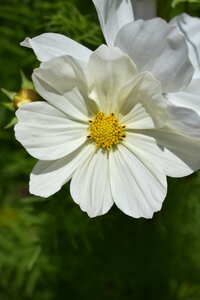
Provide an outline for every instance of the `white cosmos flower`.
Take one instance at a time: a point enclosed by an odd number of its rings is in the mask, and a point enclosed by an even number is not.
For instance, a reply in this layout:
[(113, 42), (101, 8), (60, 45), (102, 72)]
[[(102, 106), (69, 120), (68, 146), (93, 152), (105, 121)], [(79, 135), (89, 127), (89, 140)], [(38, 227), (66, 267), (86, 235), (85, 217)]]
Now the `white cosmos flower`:
[(134, 21), (130, 0), (94, 0), (104, 35), (108, 45), (103, 45), (93, 52), (81, 45), (61, 35), (48, 33), (25, 41), (23, 45), (32, 47), (41, 63), (40, 67), (33, 72), (33, 79), (36, 90), (47, 101), (25, 104), (17, 111), (18, 123), (15, 127), (16, 137), (31, 155), (39, 159), (30, 176), (30, 193), (37, 195), (47, 197), (57, 192), (65, 183), (71, 179), (70, 191), (75, 202), (92, 217), (105, 214), (114, 203), (129, 216), (151, 218), (154, 212), (160, 210), (167, 191), (166, 176), (179, 177), (189, 175), (200, 167), (199, 151), (200, 147), (199, 131), (200, 119), (197, 111), (190, 107), (174, 105), (169, 97), (187, 88), (193, 76), (193, 68), (188, 57), (188, 49), (184, 38), (177, 28), (157, 18), (149, 21)]
[(179, 92), (175, 94), (169, 94), (168, 97), (171, 103), (180, 107), (190, 108), (196, 112), (200, 117), (200, 18), (192, 17), (186, 14), (182, 14), (171, 21), (172, 26), (176, 25), (180, 29), (180, 33), (185, 37), (189, 50), (189, 57), (194, 67), (195, 71), (191, 82), (186, 88)]
[(133, 7), (135, 19), (147, 19), (154, 18), (157, 14), (157, 0), (132, 0)]

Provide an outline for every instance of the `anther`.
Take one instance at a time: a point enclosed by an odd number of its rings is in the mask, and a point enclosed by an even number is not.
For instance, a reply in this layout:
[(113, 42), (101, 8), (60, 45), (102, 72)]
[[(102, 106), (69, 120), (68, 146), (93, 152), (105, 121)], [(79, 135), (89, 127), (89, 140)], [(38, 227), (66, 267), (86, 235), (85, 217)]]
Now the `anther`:
[(112, 113), (108, 116), (106, 116), (103, 112), (99, 112), (93, 119), (94, 120), (88, 120), (91, 125), (88, 129), (90, 134), (86, 137), (89, 139), (92, 138), (97, 148), (101, 147), (108, 151), (115, 145), (119, 143), (126, 136), (123, 130), (125, 126), (122, 127), (116, 118), (114, 113)]

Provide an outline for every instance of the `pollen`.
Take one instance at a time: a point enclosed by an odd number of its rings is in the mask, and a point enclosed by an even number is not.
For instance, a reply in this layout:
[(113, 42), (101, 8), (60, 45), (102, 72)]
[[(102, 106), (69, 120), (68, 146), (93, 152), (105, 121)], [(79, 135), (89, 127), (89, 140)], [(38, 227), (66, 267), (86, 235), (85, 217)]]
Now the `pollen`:
[(88, 129), (90, 134), (86, 137), (89, 139), (93, 139), (97, 147), (101, 147), (108, 151), (115, 145), (122, 141), (126, 136), (125, 131), (124, 133), (125, 126), (121, 126), (114, 113), (112, 113), (108, 116), (103, 113), (104, 112), (100, 112), (92, 119), (94, 120), (88, 120), (91, 125)]

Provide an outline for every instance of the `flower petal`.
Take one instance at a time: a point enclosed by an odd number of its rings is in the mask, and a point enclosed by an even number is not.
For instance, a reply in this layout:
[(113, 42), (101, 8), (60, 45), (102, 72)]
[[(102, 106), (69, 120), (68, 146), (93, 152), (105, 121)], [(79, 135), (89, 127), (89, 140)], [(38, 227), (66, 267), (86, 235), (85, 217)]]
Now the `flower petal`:
[(88, 99), (87, 93), (87, 89), (86, 80), (82, 69), (72, 58), (67, 56), (62, 56), (64, 57), (55, 58), (47, 62), (42, 63), (40, 68), (34, 70), (33, 77), (33, 81), (36, 89), (39, 94), (52, 105), (65, 113), (69, 116), (82, 121), (87, 121), (96, 113), (97, 109), (96, 105), (93, 100)]
[(73, 175), (70, 188), (71, 194), (75, 202), (80, 205), (81, 209), (87, 212), (90, 217), (98, 216), (106, 213), (110, 209), (113, 204), (112, 195), (111, 196), (110, 178), (109, 167), (108, 156), (106, 152), (101, 150), (96, 151), (92, 158), (86, 161), (81, 165), (77, 169)]
[(198, 113), (193, 110), (188, 108), (175, 106), (173, 105), (169, 105), (168, 108), (168, 123), (167, 121), (168, 126), (177, 131), (181, 134), (192, 138), (196, 138), (200, 141), (200, 115), (198, 115)]
[[(155, 138), (157, 143), (162, 147), (162, 145), (170, 151), (176, 156), (183, 161), (183, 162), (188, 168), (186, 175), (185, 172), (182, 176), (188, 175), (192, 173), (200, 168), (200, 159), (199, 155), (200, 151), (200, 142), (186, 136), (180, 134), (169, 127), (165, 128), (161, 129), (153, 131), (153, 129), (150, 134), (150, 135)], [(177, 176), (177, 170), (173, 170), (175, 171), (170, 174), (168, 174), (169, 176), (174, 177), (179, 177), (181, 176)]]
[(88, 125), (71, 120), (62, 112), (45, 102), (35, 102), (22, 105), (16, 113), (18, 119), (18, 123), (15, 128), (16, 139), (20, 141), (20, 142), (32, 156), (42, 160), (54, 160), (65, 156), (81, 146), (86, 140)]
[(175, 177), (181, 177), (189, 175), (200, 167), (200, 160), (199, 156), (200, 148), (200, 144), (193, 140), (175, 133), (168, 128), (163, 129), (143, 131), (137, 132), (127, 132), (127, 136), (123, 143), (128, 145), (126, 146), (133, 150), (143, 161), (152, 162), (168, 176)]
[(87, 94), (86, 80), (83, 69), (78, 62), (69, 56), (66, 55), (51, 59), (47, 62), (43, 62), (38, 69), (35, 69), (33, 74), (36, 75), (44, 80), (46, 79), (51, 86), (58, 90), (61, 95), (71, 90), (76, 87), (83, 93)]
[(135, 19), (150, 19), (156, 17), (157, 13), (156, 0), (133, 0), (133, 8)]
[(166, 195), (167, 189), (167, 184), (166, 177), (163, 171), (158, 169), (154, 164), (154, 166), (150, 163), (142, 160), (134, 153), (129, 149), (122, 145), (118, 145), (116, 150), (110, 153), (110, 161), (111, 183), (111, 189), (114, 201), (119, 208), (125, 213), (130, 216), (137, 218), (142, 217), (149, 218), (153, 217), (153, 213), (161, 209), (162, 203)]
[(58, 160), (52, 161), (38, 161), (31, 174), (30, 179), (30, 193), (39, 196), (44, 197), (48, 197), (54, 194), (61, 189), (61, 188), (66, 182), (70, 180), (73, 174), (77, 167), (92, 156), (95, 150), (94, 146), (89, 143), (82, 146), (82, 147), (71, 153), (65, 157)]
[(89, 97), (95, 101), (99, 105), (101, 110), (106, 113), (114, 112), (118, 111), (118, 103), (120, 96), (121, 90), (124, 86), (130, 84), (137, 75), (137, 70), (135, 65), (127, 55), (123, 53), (120, 49), (116, 48), (110, 48), (102, 44), (91, 56), (88, 64), (87, 75), (88, 83)]
[(153, 77), (151, 73), (146, 72), (139, 75), (130, 85), (132, 89), (128, 96), (123, 99), (125, 100), (120, 102), (120, 122), (125, 125), (126, 125), (127, 129), (141, 129), (148, 128), (163, 127), (166, 122), (167, 115), (166, 111), (167, 105), (167, 100), (163, 97), (162, 92), (161, 83)]
[(32, 48), (36, 55), (39, 61), (43, 62), (53, 58), (58, 57), (64, 55), (70, 55), (76, 59), (84, 62), (87, 63), (89, 59), (89, 57), (92, 52), (91, 50), (78, 43), (71, 39), (63, 35), (55, 33), (45, 33), (40, 35), (33, 38), (27, 38), (19, 45), (27, 47)]
[(134, 18), (132, 5), (130, 0), (93, 0), (93, 2), (96, 8), (101, 26), (105, 39), (108, 45), (109, 46), (113, 46), (115, 38), (119, 30), (126, 24), (134, 21)]
[(171, 93), (167, 94), (167, 97), (171, 104), (181, 107), (190, 108), (188, 109), (194, 110), (200, 117), (200, 78), (196, 78), (192, 80), (188, 87), (184, 90), (178, 93)]
[(139, 71), (150, 71), (162, 83), (163, 91), (166, 92), (176, 92), (182, 89), (188, 85), (192, 78), (194, 71), (188, 57), (188, 49), (184, 38), (176, 27), (171, 26), (161, 19), (156, 18), (148, 21), (139, 20), (126, 25), (121, 29), (116, 38), (115, 45), (121, 49), (131, 57), (138, 67)]
[(120, 123), (125, 124), (127, 129), (146, 129), (155, 128), (156, 124), (155, 124), (153, 119), (144, 106), (140, 103), (139, 103), (134, 106), (134, 108), (130, 111), (131, 112), (121, 119)]
[(172, 25), (174, 25), (178, 26), (178, 27), (185, 38), (189, 49), (189, 56), (192, 63), (195, 69), (194, 78), (200, 78), (200, 18), (198, 18), (192, 17), (184, 13), (179, 16), (175, 18), (171, 21)]

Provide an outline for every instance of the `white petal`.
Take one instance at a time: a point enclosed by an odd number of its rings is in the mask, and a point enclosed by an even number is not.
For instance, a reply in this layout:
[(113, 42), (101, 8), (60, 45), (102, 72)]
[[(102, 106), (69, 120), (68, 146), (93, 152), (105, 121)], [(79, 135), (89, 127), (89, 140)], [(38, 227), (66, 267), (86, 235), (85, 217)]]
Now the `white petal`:
[(36, 75), (42, 79), (44, 80), (48, 80), (48, 82), (54, 89), (58, 90), (60, 94), (63, 94), (67, 92), (72, 90), (75, 86), (76, 87), (83, 93), (87, 93), (86, 80), (83, 69), (78, 62), (71, 57), (66, 55), (55, 58), (52, 59), (47, 62), (43, 62), (40, 66), (40, 68), (34, 70), (34, 75)]
[[(150, 135), (156, 138), (156, 143), (162, 147), (162, 145), (169, 150), (175, 155), (181, 159), (185, 165), (187, 165), (189, 169), (190, 167), (190, 172), (187, 173), (187, 175), (192, 173), (200, 168), (200, 155), (199, 157), (200, 149), (200, 142), (196, 140), (180, 134), (169, 127), (167, 127), (162, 129), (151, 131)], [(169, 176), (176, 177), (178, 176), (172, 174)], [(174, 170), (174, 173), (176, 173), (176, 170)]]
[(166, 177), (163, 171), (158, 169), (156, 166), (146, 161), (142, 161), (138, 156), (122, 145), (118, 145), (116, 150), (110, 153), (110, 161), (111, 183), (111, 189), (114, 201), (119, 208), (126, 214), (136, 218), (142, 217), (149, 218), (153, 217), (153, 213), (161, 209), (162, 203), (166, 195), (167, 187)]
[(150, 19), (156, 17), (157, 13), (156, 0), (133, 0), (133, 8), (135, 19), (146, 19), (144, 20)]
[(70, 189), (71, 190), (71, 194), (75, 202), (80, 205), (81, 209), (87, 212), (90, 217), (98, 216), (106, 213), (111, 207), (113, 203), (111, 192), (110, 181), (109, 165), (108, 160), (108, 154), (100, 149), (101, 150), (96, 151), (92, 158), (84, 162), (75, 172), (72, 178)]
[(92, 117), (96, 112), (97, 108), (93, 100), (88, 99), (87, 92), (87, 88), (85, 79), (83, 71), (79, 65), (71, 58), (67, 56), (62, 57), (56, 58), (49, 61), (41, 64), (40, 68), (34, 70), (33, 77), (33, 81), (36, 89), (41, 96), (51, 104), (71, 117), (79, 120), (86, 121)]
[(168, 108), (168, 120), (167, 122), (168, 126), (177, 131), (181, 134), (186, 135), (192, 138), (196, 138), (200, 141), (200, 115), (196, 112), (193, 110), (188, 108), (175, 106), (173, 105), (169, 105)]
[(26, 149), (32, 156), (42, 160), (54, 160), (65, 156), (81, 146), (86, 140), (88, 125), (71, 120), (63, 113), (57, 109), (45, 102), (32, 102), (34, 103), (23, 104), (18, 110), (16, 114), (18, 119), (18, 123), (15, 127), (16, 138)]
[(137, 71), (136, 67), (129, 57), (125, 54), (118, 48), (110, 48), (102, 44), (91, 56), (88, 66), (87, 75), (88, 81), (89, 97), (99, 104), (100, 108), (103, 112), (107, 113), (118, 111), (118, 102), (121, 95), (121, 90), (124, 86), (130, 84), (137, 75)]
[(156, 167), (164, 171), (167, 176), (176, 177), (181, 177), (189, 175), (200, 167), (199, 150), (200, 152), (200, 144), (196, 143), (195, 141), (179, 135), (173, 132), (166, 128), (164, 129), (147, 131), (133, 132), (127, 132), (127, 136), (123, 143), (127, 144), (129, 148), (133, 150), (142, 160), (153, 163), (157, 166)]
[(30, 179), (30, 193), (39, 196), (44, 197), (48, 197), (54, 194), (61, 189), (61, 188), (66, 182), (70, 180), (73, 174), (77, 167), (90, 157), (92, 156), (95, 150), (94, 146), (91, 144), (86, 144), (74, 152), (65, 157), (58, 160), (52, 161), (39, 161), (34, 168), (31, 174)]
[(134, 21), (134, 17), (133, 12), (132, 5), (130, 0), (93, 0), (93, 2), (96, 8), (101, 26), (105, 39), (108, 45), (109, 46), (113, 46), (115, 38), (119, 30), (126, 24)]
[[(163, 129), (152, 131), (150, 135), (156, 138), (156, 142), (162, 147), (162, 145), (169, 150), (176, 156), (183, 161), (184, 165), (188, 167), (188, 171), (187, 173), (182, 175), (183, 176), (188, 175), (192, 173), (200, 168), (200, 155), (199, 157), (200, 149), (200, 142), (186, 136), (180, 134), (176, 132), (172, 129), (168, 127)], [(177, 176), (177, 170), (174, 170), (174, 173), (170, 174), (169, 175), (169, 176), (174, 177), (179, 177), (181, 176)]]
[(166, 92), (175, 92), (187, 86), (191, 80), (194, 71), (188, 57), (188, 49), (184, 38), (180, 33), (178, 29), (168, 24), (164, 20), (157, 18), (147, 21), (139, 20), (126, 25), (121, 29), (116, 38), (115, 45), (121, 49), (131, 57), (140, 71), (150, 71), (162, 83), (163, 91)]
[(125, 124), (127, 129), (146, 129), (155, 128), (156, 125), (155, 124), (153, 119), (146, 109), (142, 104), (139, 103), (134, 106), (134, 107), (130, 112), (130, 113), (126, 115), (122, 118), (120, 123)]
[(188, 87), (184, 90), (180, 92), (176, 93), (171, 93), (167, 94), (167, 97), (170, 102), (174, 105), (181, 107), (183, 107), (188, 108), (194, 110), (200, 117), (200, 78), (196, 78), (192, 80)]
[(140, 75), (128, 86), (132, 86), (132, 90), (130, 91), (128, 96), (120, 103), (121, 106), (119, 110), (120, 112), (120, 122), (125, 125), (129, 129), (139, 129), (159, 127), (163, 127), (166, 122), (167, 115), (166, 111), (167, 105), (167, 100), (163, 96), (160, 82), (155, 79), (148, 71)]
[(178, 27), (185, 38), (189, 48), (189, 56), (191, 61), (194, 66), (195, 69), (194, 78), (200, 78), (200, 18), (198, 18), (192, 17), (184, 13), (171, 21), (172, 24), (178, 26)]
[(39, 61), (43, 62), (53, 58), (58, 57), (64, 55), (69, 55), (75, 58), (76, 59), (87, 63), (89, 59), (89, 57), (92, 52), (92, 51), (82, 45), (67, 37), (63, 35), (55, 33), (45, 33), (40, 35), (33, 38), (26, 38), (21, 44), (21, 46), (32, 48), (36, 55)]

